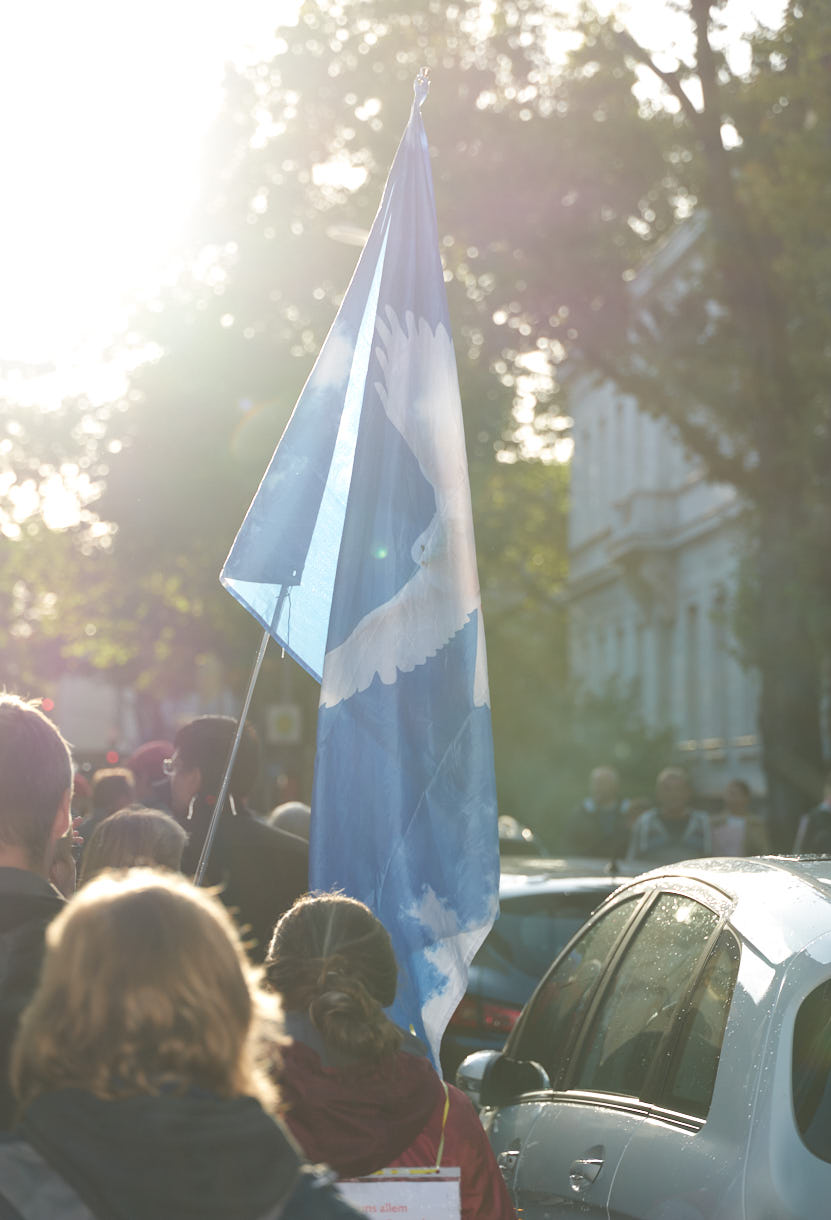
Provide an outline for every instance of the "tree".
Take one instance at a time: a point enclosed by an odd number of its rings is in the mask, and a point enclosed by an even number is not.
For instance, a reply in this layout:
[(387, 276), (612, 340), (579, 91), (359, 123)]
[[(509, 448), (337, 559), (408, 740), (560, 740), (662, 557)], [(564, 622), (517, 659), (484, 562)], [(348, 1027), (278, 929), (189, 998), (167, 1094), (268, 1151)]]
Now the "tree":
[[(248, 618), (217, 585), (217, 573), (335, 311), (356, 259), (355, 234), (368, 229), (411, 99), (412, 79), (423, 62), (432, 67), (434, 83), (424, 115), (433, 146), (437, 204), (462, 389), (498, 722), (500, 768), (523, 753), (517, 708), (533, 698), (511, 659), (517, 621), (536, 635), (536, 681), (562, 681), (564, 636), (554, 597), (564, 577), (565, 482), (562, 467), (498, 460), (542, 452), (561, 435), (562, 421), (534, 409), (550, 397), (550, 370), (565, 323), (596, 315), (598, 292), (628, 266), (645, 238), (608, 220), (641, 215), (641, 183), (661, 166), (660, 131), (631, 123), (636, 107), (625, 73), (601, 81), (585, 73), (562, 90), (545, 56), (546, 29), (529, 14), (504, 10), (484, 36), (477, 33), (478, 4), (355, 3), (302, 6), (297, 31), (278, 45), (274, 60), (229, 73), (224, 106), (206, 154), (203, 191), (185, 271), (155, 305), (135, 318), (136, 340), (157, 354), (134, 374), (126, 411), (111, 422), (120, 451), (112, 455), (98, 513), (118, 528), (112, 551), (112, 579), (130, 591), (138, 621), (126, 630), (116, 614), (119, 640), (127, 640), (138, 680), (159, 692), (186, 685), (195, 653), (211, 646), (241, 679), (254, 645)], [(602, 112), (604, 120), (585, 118), (606, 169), (596, 181), (577, 116)], [(672, 222), (671, 208), (658, 206), (648, 236), (659, 236)], [(524, 800), (520, 767), (514, 769), (509, 800)], [(527, 414), (523, 426), (512, 413), (518, 400)]]
[(648, 312), (633, 303), (620, 326), (585, 327), (577, 342), (585, 358), (655, 414), (670, 419), (690, 451), (702, 458), (711, 477), (737, 486), (750, 507), (752, 541), (743, 584), (742, 638), (746, 653), (762, 674), (760, 722), (770, 807), (779, 826), (782, 846), (789, 845), (792, 819), (818, 789), (823, 760), (819, 713), (820, 680), (828, 645), (829, 580), (826, 569), (831, 411), (828, 393), (831, 326), (827, 305), (831, 280), (824, 226), (831, 158), (827, 136), (831, 91), (827, 69), (831, 48), (831, 15), (824, 6), (790, 3), (781, 31), (755, 33), (750, 71), (738, 76), (716, 48), (716, 19), (722, 5), (711, 0), (688, 0), (686, 7), (694, 37), (693, 60), (670, 72), (614, 22), (594, 21), (583, 51), (611, 63), (641, 65), (677, 104), (676, 142), (689, 168), (689, 184), (708, 216), (696, 275), (657, 294)]

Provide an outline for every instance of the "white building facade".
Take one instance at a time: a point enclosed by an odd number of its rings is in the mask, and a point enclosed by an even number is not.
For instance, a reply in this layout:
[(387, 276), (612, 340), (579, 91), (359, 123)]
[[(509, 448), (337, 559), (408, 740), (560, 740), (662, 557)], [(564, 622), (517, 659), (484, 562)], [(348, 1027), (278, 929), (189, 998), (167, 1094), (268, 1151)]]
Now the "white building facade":
[[(707, 482), (701, 464), (687, 456), (669, 424), (646, 415), (612, 383), (584, 371), (571, 376), (568, 386), (574, 441), (569, 539), (569, 656), (573, 676), (584, 689), (598, 693), (612, 685), (636, 692), (647, 725), (674, 730), (678, 761), (687, 765), (699, 793), (716, 794), (733, 776), (745, 779), (758, 794), (763, 789), (757, 721), (759, 676), (741, 665), (729, 624), (729, 608), (736, 586), (743, 539), (742, 506), (733, 488)], [(685, 235), (668, 244), (638, 280), (639, 295), (688, 253), (690, 239)]]

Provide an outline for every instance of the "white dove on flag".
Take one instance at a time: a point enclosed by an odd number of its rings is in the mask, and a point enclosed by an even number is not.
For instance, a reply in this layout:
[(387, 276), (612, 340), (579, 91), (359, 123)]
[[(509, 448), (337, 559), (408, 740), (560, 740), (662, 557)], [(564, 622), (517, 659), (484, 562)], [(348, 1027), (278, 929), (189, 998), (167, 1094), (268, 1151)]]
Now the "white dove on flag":
[(478, 632), (473, 696), (474, 706), (490, 706), (479, 586), (476, 565), (458, 384), (451, 336), (441, 323), (433, 331), (428, 322), (407, 311), (404, 328), (392, 308), (386, 307), (387, 322), (377, 318), (378, 356), (384, 375), (383, 383), (374, 383), (385, 412), (414, 455), (426, 480), (433, 486), (436, 506), (433, 518), (414, 543), (411, 553), (418, 570), (391, 599), (364, 615), (346, 639), (325, 655), (320, 705), (328, 708), (369, 687), (376, 674), (386, 686), (395, 682), (398, 672), (408, 672), (438, 653), (478, 611)]

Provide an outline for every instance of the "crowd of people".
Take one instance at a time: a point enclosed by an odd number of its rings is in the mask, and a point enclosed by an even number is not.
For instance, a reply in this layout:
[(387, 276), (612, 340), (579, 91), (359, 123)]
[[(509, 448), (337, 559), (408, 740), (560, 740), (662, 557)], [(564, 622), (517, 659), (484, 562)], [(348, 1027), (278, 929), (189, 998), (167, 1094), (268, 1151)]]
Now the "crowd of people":
[(763, 855), (772, 851), (822, 854), (831, 852), (831, 773), (826, 779), (821, 802), (801, 817), (795, 830), (772, 832), (763, 813), (755, 809), (750, 787), (743, 779), (733, 778), (726, 784), (718, 810), (709, 811), (696, 807), (692, 786), (684, 768), (673, 766), (663, 769), (657, 777), (654, 798), (627, 798), (622, 795), (620, 776), (614, 767), (604, 765), (593, 769), (589, 779), (589, 794), (570, 815), (565, 832), (564, 851), (573, 855), (664, 864), (698, 857)]
[[(337, 1181), (392, 1167), (460, 1167), (460, 1209), (465, 1220), (510, 1220), (514, 1211), (486, 1136), (468, 1099), (438, 1077), (419, 1041), (392, 1023), (386, 1012), (396, 993), (397, 966), (388, 933), (364, 904), (337, 894), (308, 895), (308, 820), (289, 819), (300, 834), (257, 818), (248, 804), (258, 769), (258, 743), (246, 729), (202, 889), (190, 881), (205, 838), (235, 726), (227, 717), (201, 717), (138, 758), (135, 771), (96, 776), (86, 817), (72, 817), (73, 773), (70, 746), (39, 708), (12, 695), (0, 695), (0, 1150), (0, 1220), (38, 1220), (59, 1215), (77, 1220), (278, 1220), (358, 1216), (337, 1189)], [(145, 805), (165, 791), (160, 777), (169, 781), (169, 811)]]
[[(388, 932), (364, 904), (341, 894), (308, 894), (309, 808), (295, 802), (260, 818), (250, 804), (259, 777), (259, 740), (245, 727), (201, 888), (191, 882), (205, 843), (236, 726), (229, 717), (202, 716), (180, 728), (172, 742), (147, 742), (120, 768), (104, 769), (76, 788), (86, 805), (74, 808), (72, 752), (55, 725), (32, 702), (0, 694), (0, 1220), (38, 1220), (54, 1216), (116, 1220), (267, 1220), (356, 1215), (336, 1183), (390, 1168), (460, 1168), (460, 1215), (467, 1220), (509, 1220), (515, 1214), (486, 1136), (468, 1099), (438, 1076), (422, 1044), (386, 1016), (396, 994), (397, 966)], [(730, 780), (717, 813), (698, 809), (684, 769), (669, 766), (657, 776), (654, 800), (625, 799), (616, 769), (600, 765), (590, 775), (589, 794), (568, 819), (563, 847), (569, 854), (664, 864), (695, 856), (759, 854), (771, 849), (766, 826), (743, 780)], [(831, 852), (831, 775), (820, 804), (800, 819), (795, 850)]]

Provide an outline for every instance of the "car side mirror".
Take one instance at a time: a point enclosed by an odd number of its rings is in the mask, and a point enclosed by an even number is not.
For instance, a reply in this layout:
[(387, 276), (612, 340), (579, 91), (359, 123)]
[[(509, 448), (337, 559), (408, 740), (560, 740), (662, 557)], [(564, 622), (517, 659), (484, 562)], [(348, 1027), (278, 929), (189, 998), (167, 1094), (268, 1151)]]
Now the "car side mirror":
[(497, 1051), (482, 1051), (469, 1055), (462, 1063), (457, 1071), (456, 1084), (468, 1097), (477, 1109), (484, 1107), (501, 1105), (522, 1094), (550, 1090), (551, 1086), (547, 1073), (541, 1065), (533, 1061), (514, 1060)]
[(500, 1056), (500, 1052), (493, 1050), (485, 1050), (472, 1053), (466, 1057), (458, 1067), (455, 1081), (456, 1085), (469, 1099), (477, 1110), (481, 1107), (481, 1092), (484, 1079), (494, 1061)]

